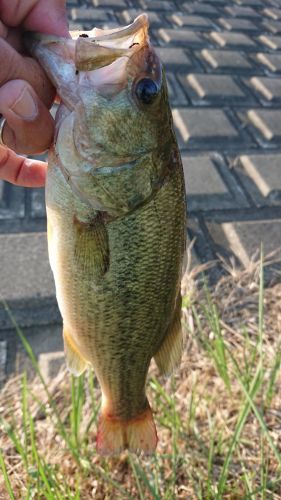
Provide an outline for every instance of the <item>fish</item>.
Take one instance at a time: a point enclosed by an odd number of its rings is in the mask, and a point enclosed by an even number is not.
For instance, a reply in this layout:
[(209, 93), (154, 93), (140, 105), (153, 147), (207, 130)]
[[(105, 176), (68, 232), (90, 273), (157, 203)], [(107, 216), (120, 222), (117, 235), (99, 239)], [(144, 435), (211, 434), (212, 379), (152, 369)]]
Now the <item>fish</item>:
[(149, 22), (146, 14), (141, 14), (130, 25), (110, 30), (95, 29), (66, 38), (37, 33), (26, 33), (25, 40), (30, 52), (40, 63), (55, 87), (60, 100), (56, 115), (54, 141), (49, 151), (46, 191), (47, 230), (49, 258), (55, 281), (57, 299), (63, 322), (63, 335), (66, 364), (72, 374), (79, 376), (89, 367), (93, 367), (101, 388), (102, 400), (96, 440), (97, 452), (104, 455), (117, 454), (126, 449), (136, 453), (154, 453), (158, 439), (152, 410), (146, 395), (146, 385), (150, 363), (154, 359), (161, 374), (169, 374), (180, 362), (183, 345), (183, 333), (181, 325), (181, 281), (186, 241), (186, 202), (183, 169), (172, 120), (164, 68), (149, 39)]

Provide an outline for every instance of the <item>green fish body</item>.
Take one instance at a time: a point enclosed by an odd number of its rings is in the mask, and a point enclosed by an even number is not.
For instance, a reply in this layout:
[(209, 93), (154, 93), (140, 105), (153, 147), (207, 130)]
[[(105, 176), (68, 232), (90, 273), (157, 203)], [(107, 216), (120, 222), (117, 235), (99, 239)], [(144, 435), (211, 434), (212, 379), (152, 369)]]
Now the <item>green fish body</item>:
[(145, 389), (148, 367), (153, 356), (161, 373), (168, 373), (180, 361), (182, 346), (180, 285), (185, 247), (186, 214), (183, 170), (173, 129), (164, 74), (161, 64), (148, 39), (148, 24), (146, 16), (142, 14), (130, 26), (112, 31), (93, 30), (88, 38), (80, 37), (76, 40), (33, 35), (28, 42), (32, 52), (38, 59), (55, 85), (61, 100), (56, 119), (56, 136), (50, 152), (46, 189), (49, 257), (55, 279), (58, 302), (63, 319), (63, 331), (66, 359), (71, 372), (79, 376), (90, 364), (94, 369), (102, 389), (102, 409), (97, 438), (97, 448), (102, 453), (116, 453), (127, 447), (133, 451), (153, 452), (157, 443), (157, 435)]

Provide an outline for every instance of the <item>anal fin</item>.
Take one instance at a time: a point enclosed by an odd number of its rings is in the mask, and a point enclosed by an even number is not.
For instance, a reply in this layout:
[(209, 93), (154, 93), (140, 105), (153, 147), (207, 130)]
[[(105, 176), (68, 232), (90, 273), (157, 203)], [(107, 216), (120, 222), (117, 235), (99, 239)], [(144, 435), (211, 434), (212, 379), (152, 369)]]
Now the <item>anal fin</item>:
[(64, 344), (64, 349), (67, 367), (72, 374), (76, 376), (80, 375), (87, 369), (88, 365), (87, 361), (81, 354), (75, 343), (69, 334), (68, 334), (64, 328), (63, 332)]
[(183, 347), (183, 335), (181, 323), (181, 295), (178, 298), (176, 307), (172, 322), (169, 327), (165, 338), (159, 350), (154, 356), (155, 361), (161, 374), (165, 375), (169, 375), (175, 367), (179, 365), (181, 360)]

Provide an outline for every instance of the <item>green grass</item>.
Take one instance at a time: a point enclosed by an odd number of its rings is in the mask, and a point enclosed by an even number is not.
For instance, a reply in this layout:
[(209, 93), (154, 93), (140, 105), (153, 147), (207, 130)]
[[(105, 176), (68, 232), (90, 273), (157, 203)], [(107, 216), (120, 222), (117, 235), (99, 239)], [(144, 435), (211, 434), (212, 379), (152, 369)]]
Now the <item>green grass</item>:
[(2, 472), (0, 479), (0, 498), (43, 499), (66, 499), (103, 498), (168, 500), (182, 498), (214, 499), (233, 498), (281, 498), (281, 455), (277, 440), (279, 424), (270, 411), (280, 407), (280, 389), (281, 340), (277, 332), (270, 356), (265, 299), (263, 273), (261, 269), (259, 290), (256, 294), (256, 307), (255, 324), (235, 322), (236, 336), (233, 324), (226, 331), (227, 314), (222, 313), (216, 295), (205, 286), (198, 300), (188, 300), (188, 308), (195, 326), (190, 332), (182, 366), (169, 380), (159, 379), (154, 369), (149, 380), (148, 395), (154, 409), (159, 438), (158, 452), (149, 457), (138, 456), (125, 452), (119, 457), (102, 458), (97, 455), (95, 449), (95, 436), (100, 404), (100, 392), (92, 371), (78, 378), (65, 375), (58, 386), (51, 390), (23, 333), (17, 326), (7, 305), (6, 309), (23, 344), (37, 377), (36, 381), (29, 381), (24, 373), (18, 386), (16, 399), (9, 398), (9, 390), (0, 397), (0, 465)]

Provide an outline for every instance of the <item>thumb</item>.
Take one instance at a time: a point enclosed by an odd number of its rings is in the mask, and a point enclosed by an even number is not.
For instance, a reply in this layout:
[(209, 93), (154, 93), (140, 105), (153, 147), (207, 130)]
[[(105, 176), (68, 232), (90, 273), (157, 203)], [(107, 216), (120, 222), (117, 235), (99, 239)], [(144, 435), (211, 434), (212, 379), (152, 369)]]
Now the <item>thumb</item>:
[(0, 38), (0, 87), (9, 81), (18, 79), (27, 81), (34, 89), (40, 98), (49, 108), (53, 101), (55, 94), (54, 88), (48, 78), (46, 74), (36, 60), (30, 57), (23, 56), (18, 52), (4, 39)]
[(12, 80), (3, 85), (0, 89), (0, 112), (6, 120), (2, 135), (3, 141), (6, 146), (17, 153), (30, 154), (40, 153), (48, 149), (52, 141), (54, 130), (54, 121), (48, 110), (36, 94), (32, 87), (26, 82), (22, 80)]

